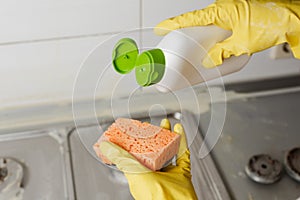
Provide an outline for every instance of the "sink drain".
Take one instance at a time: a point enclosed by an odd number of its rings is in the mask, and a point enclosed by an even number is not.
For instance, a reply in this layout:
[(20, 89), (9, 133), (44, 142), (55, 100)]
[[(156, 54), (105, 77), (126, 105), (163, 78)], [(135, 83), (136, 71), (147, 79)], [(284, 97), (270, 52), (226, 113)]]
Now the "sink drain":
[(0, 183), (4, 182), (5, 178), (7, 177), (8, 171), (6, 165), (7, 162), (6, 159), (1, 159), (0, 162)]
[(7, 177), (8, 171), (6, 167), (2, 167), (1, 169), (0, 167), (0, 183), (3, 182), (6, 177)]
[(13, 159), (9, 158), (1, 158), (0, 156), (0, 199), (10, 199), (21, 200), (23, 195), (24, 190), (21, 186), (21, 184), (23, 177), (23, 168), (21, 164), (17, 161)]
[(300, 147), (296, 148), (294, 148), (287, 152), (286, 156), (285, 157), (284, 163), (286, 170), (289, 176), (290, 175), (295, 180), (300, 182)]
[(245, 169), (246, 173), (250, 179), (256, 182), (266, 184), (270, 184), (275, 182), (279, 180), (281, 176), (282, 168), (282, 166), (280, 162), (276, 160), (271, 158), (269, 155), (262, 154), (260, 155), (255, 155), (250, 158), (248, 164)]

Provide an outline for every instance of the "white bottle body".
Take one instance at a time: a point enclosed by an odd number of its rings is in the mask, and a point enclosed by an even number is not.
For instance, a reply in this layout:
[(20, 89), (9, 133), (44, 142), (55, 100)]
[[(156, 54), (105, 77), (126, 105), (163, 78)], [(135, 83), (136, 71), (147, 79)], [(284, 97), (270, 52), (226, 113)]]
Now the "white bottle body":
[(237, 57), (233, 56), (224, 60), (223, 64), (215, 68), (209, 69), (202, 67), (202, 61), (207, 54), (208, 50), (217, 43), (222, 41), (230, 36), (231, 32), (220, 28), (216, 26), (205, 26), (203, 27), (194, 27), (182, 29), (176, 31), (172, 31), (163, 38), (157, 47), (164, 51), (166, 63), (166, 70), (163, 78), (159, 83), (157, 87), (161, 92), (173, 91), (199, 84), (203, 82), (217, 78), (237, 71), (244, 67), (250, 58), (249, 56), (245, 54)]

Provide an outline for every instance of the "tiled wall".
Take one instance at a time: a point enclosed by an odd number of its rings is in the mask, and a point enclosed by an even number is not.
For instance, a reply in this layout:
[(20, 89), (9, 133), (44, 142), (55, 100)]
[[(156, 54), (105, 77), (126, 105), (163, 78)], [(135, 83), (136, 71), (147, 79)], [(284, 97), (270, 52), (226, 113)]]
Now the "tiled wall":
[[(0, 9), (0, 86), (0, 109), (11, 106), (44, 102), (59, 102), (63, 100), (70, 101), (76, 76), (81, 64), (88, 55), (91, 50), (114, 34), (143, 27), (152, 27), (163, 19), (188, 11), (207, 6), (212, 0), (166, 0), (162, 1), (156, 0), (149, 1), (143, 0), (126, 0), (122, 1), (112, 0), (28, 0), (21, 1), (12, 0), (2, 2)], [(285, 75), (299, 73), (300, 62), (289, 59), (274, 61), (269, 58), (269, 50), (254, 56), (243, 71), (229, 76), (224, 80), (231, 81), (238, 81), (248, 79)], [(137, 41), (141, 41), (144, 46), (154, 46), (161, 38), (153, 35), (149, 28), (147, 34), (141, 33), (136, 36)], [(100, 60), (99, 63), (91, 63), (91, 66), (100, 68), (108, 65)], [(88, 98), (84, 90), (90, 86), (82, 86), (81, 98)], [(100, 97), (106, 95), (105, 91), (97, 90), (95, 95)], [(107, 54), (111, 56), (111, 48), (103, 49)], [(85, 78), (89, 79), (88, 72)]]

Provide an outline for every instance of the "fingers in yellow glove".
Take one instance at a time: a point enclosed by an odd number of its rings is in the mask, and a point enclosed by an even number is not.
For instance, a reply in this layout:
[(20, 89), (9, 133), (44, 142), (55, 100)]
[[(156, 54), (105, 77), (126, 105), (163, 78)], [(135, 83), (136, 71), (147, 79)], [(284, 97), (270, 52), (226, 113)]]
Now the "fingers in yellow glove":
[[(294, 57), (300, 59), (300, 38), (299, 36), (300, 32), (298, 33), (290, 33), (287, 37), (287, 42), (288, 42), (293, 53)], [(300, 5), (299, 6), (300, 8)]]
[(117, 145), (110, 142), (104, 141), (106, 142), (102, 142), (99, 148), (102, 153), (105, 157), (109, 158), (110, 161), (116, 165), (118, 169), (126, 173), (141, 173), (152, 172), (152, 171), (141, 164), (129, 153), (128, 152)]
[[(178, 123), (174, 125), (174, 127), (173, 131), (181, 136), (180, 145), (179, 149), (178, 154), (180, 157), (187, 149), (187, 145), (186, 136), (183, 128), (181, 124), (179, 123)], [(160, 128), (161, 127), (165, 129), (171, 130), (171, 125), (169, 120), (168, 119), (165, 119), (161, 120)]]
[(169, 120), (165, 118), (166, 119), (162, 119), (160, 125), (160, 127), (168, 130), (171, 130), (171, 125)]
[(202, 26), (206, 25), (213, 24), (216, 20), (217, 15), (215, 15), (215, 6), (214, 4), (202, 10), (197, 10), (190, 12), (188, 12), (176, 17), (170, 18), (159, 23), (154, 29), (154, 33), (162, 36), (174, 30), (187, 27), (198, 26)]
[(178, 166), (182, 169), (180, 170), (184, 170), (186, 175), (190, 175), (190, 153), (188, 149), (187, 144), (186, 135), (183, 127), (181, 124), (177, 123), (174, 127), (174, 132), (181, 135), (181, 138), (179, 150), (177, 156), (178, 154), (178, 157), (176, 161), (177, 166)]
[[(185, 13), (179, 16), (174, 17), (163, 21), (157, 25), (154, 29), (155, 34), (160, 35), (165, 35), (171, 31), (182, 28), (197, 26), (202, 26), (214, 24), (226, 29), (230, 29), (230, 27), (224, 23), (224, 16), (221, 20), (220, 16), (221, 16), (219, 12), (222, 12), (214, 3), (209, 6), (201, 10), (197, 10), (190, 12)], [(207, 68), (212, 68), (223, 63), (223, 59), (228, 58), (232, 55), (238, 55), (238, 48), (234, 53), (231, 47), (235, 47), (233, 42), (229, 39), (215, 45), (212, 49), (210, 49), (207, 55), (202, 62), (203, 66)]]
[[(178, 123), (174, 125), (173, 131), (181, 136), (180, 144), (179, 149), (177, 155), (176, 165), (180, 167), (181, 169), (186, 171), (187, 174), (191, 173), (190, 172), (190, 163), (189, 161), (190, 157), (190, 153), (188, 149), (187, 144), (186, 135), (183, 126), (179, 123)], [(163, 128), (170, 130), (171, 130), (171, 125), (169, 120), (167, 119), (163, 119), (161, 122), (160, 126)], [(166, 170), (173, 171), (169, 169), (168, 169)]]
[(295, 57), (296, 58), (300, 59), (300, 5), (298, 1), (282, 1), (278, 0), (274, 1), (260, 0), (244, 1), (246, 0), (230, 0), (232, 1), (219, 0), (204, 9), (186, 13), (176, 17), (171, 18), (161, 22), (154, 28), (154, 32), (159, 35), (164, 35), (173, 30), (193, 26), (202, 26), (212, 24), (216, 25), (222, 28), (233, 32), (232, 37), (223, 42), (219, 43), (208, 52), (208, 56), (203, 61), (203, 65), (208, 68), (211, 68), (216, 66), (222, 64), (223, 60), (233, 55), (238, 56), (244, 54), (250, 55), (257, 52), (264, 50), (276, 45), (286, 42), (288, 42)]
[(180, 145), (178, 153), (179, 157), (181, 155), (188, 149), (187, 144), (186, 135), (184, 129), (180, 123), (178, 123), (174, 125), (174, 132), (180, 135), (181, 137)]
[(228, 58), (234, 55), (234, 56), (238, 56), (245, 52), (249, 52), (251, 50), (243, 48), (242, 47), (244, 46), (241, 46), (234, 41), (233, 36), (231, 36), (225, 40), (216, 44), (210, 49), (209, 50), (207, 54), (204, 58), (202, 62), (203, 66), (207, 68), (212, 68), (222, 64), (224, 59)]

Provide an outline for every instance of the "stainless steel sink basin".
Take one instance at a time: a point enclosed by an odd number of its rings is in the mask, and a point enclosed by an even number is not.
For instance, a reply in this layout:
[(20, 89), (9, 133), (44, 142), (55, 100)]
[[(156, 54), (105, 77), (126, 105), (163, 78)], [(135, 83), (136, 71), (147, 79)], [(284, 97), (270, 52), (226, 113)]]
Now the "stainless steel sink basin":
[[(268, 185), (257, 183), (249, 179), (244, 171), (249, 159), (254, 155), (266, 154), (279, 161), (283, 164), (285, 153), (292, 148), (300, 146), (300, 108), (299, 104), (300, 100), (300, 91), (295, 91), (283, 90), (282, 92), (271, 94), (260, 95), (255, 97), (255, 95), (240, 99), (229, 101), (227, 105), (226, 121), (220, 138), (212, 152), (213, 157), (229, 192), (232, 199), (278, 200), (296, 199), (300, 197), (300, 183), (290, 178), (284, 169), (282, 176), (280, 180), (272, 184)], [(210, 119), (210, 113), (201, 115), (200, 128), (202, 133), (206, 132)], [(216, 112), (218, 112), (218, 106), (221, 110), (223, 105), (215, 103)]]
[[(13, 133), (4, 135), (0, 135), (0, 157), (2, 172), (2, 181), (0, 181), (0, 200), (15, 199), (33, 200), (42, 199), (72, 199), (74, 198), (70, 180), (68, 155), (64, 145), (65, 145), (62, 135), (56, 130), (50, 130), (48, 131), (36, 131), (17, 133)], [(6, 173), (3, 172), (5, 168)]]

